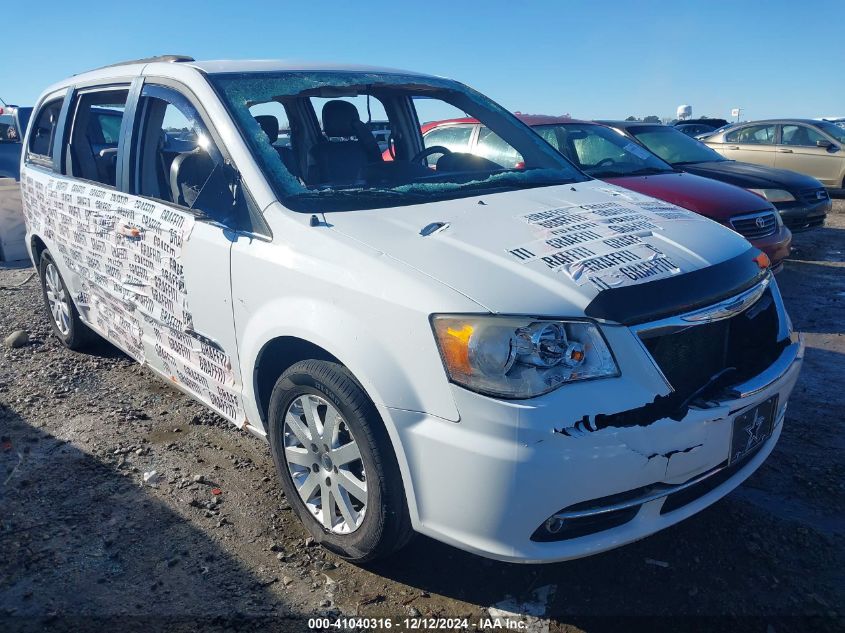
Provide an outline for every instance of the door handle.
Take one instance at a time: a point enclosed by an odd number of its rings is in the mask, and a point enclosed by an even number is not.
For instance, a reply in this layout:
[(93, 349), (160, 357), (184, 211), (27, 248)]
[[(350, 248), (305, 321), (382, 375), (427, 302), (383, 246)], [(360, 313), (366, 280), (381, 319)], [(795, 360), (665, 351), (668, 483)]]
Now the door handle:
[(780, 149), (776, 150), (781, 153), (793, 153), (793, 150), (780, 148)]
[(730, 146), (726, 149), (737, 150), (741, 149), (740, 148), (739, 146)]

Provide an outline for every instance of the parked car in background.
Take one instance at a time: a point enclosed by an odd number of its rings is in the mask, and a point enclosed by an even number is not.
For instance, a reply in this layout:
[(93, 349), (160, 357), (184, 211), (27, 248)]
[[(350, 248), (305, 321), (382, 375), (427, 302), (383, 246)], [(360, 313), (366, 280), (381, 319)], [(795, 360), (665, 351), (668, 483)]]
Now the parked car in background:
[(828, 189), (845, 189), (845, 130), (831, 122), (808, 119), (777, 119), (737, 124), (706, 138), (705, 143), (728, 159), (737, 160), (804, 173), (817, 179)]
[(21, 205), (19, 175), (22, 146), (22, 140), (33, 108), (12, 106), (0, 106), (0, 261), (10, 261), (24, 259), (28, 256), (25, 246), (25, 228)]
[[(803, 340), (793, 331), (767, 257), (738, 234), (689, 210), (590, 178), (499, 105), (461, 83), (425, 74), (368, 67), (297, 65), (272, 60), (203, 62), (172, 56), (118, 64), (70, 77), (42, 93), (26, 137), (21, 179), (30, 255), (39, 272), (47, 314), (56, 338), (77, 350), (96, 333), (226, 419), (268, 441), (286, 499), (317, 543), (355, 562), (384, 556), (406, 544), (414, 530), (481, 555), (525, 563), (571, 559), (624, 545), (681, 521), (726, 495), (755, 471), (774, 449), (803, 359)], [(522, 157), (519, 167), (441, 146), (426, 147), (418, 124), (428, 108), (471, 115)], [(368, 101), (378, 101), (391, 120), (394, 159), (386, 163), (365, 123)], [(96, 107), (122, 112), (117, 148), (92, 149), (104, 132)], [(271, 110), (285, 115), (292, 131), (290, 148), (275, 146), (281, 120)]]
[(820, 120), (830, 122), (840, 127), (845, 128), (845, 117), (821, 117), (817, 120)]
[(716, 129), (728, 125), (729, 121), (721, 118), (703, 117), (694, 119), (676, 120), (673, 124), (674, 126), (689, 125), (701, 125), (708, 126), (713, 129)]
[(794, 232), (822, 225), (832, 205), (828, 192), (822, 184), (814, 178), (797, 172), (728, 159), (703, 143), (685, 135), (671, 126), (646, 124), (622, 121), (600, 121), (644, 146), (673, 166), (686, 172), (733, 184), (747, 189), (767, 199), (778, 209), (785, 225)]
[(377, 142), (381, 151), (387, 150), (388, 140), (391, 134), (390, 121), (369, 121), (367, 125)]
[[(772, 204), (747, 190), (728, 184), (679, 171), (648, 150), (606, 126), (591, 122), (574, 120), (570, 118), (516, 113), (516, 117), (530, 127), (583, 171), (592, 177), (689, 209), (719, 222), (740, 233), (769, 256), (774, 270), (779, 270), (790, 251), (792, 234), (783, 224), (779, 214)], [(444, 146), (453, 152), (468, 152), (509, 167), (523, 164), (522, 158), (514, 148), (475, 119), (464, 118), (427, 123), (421, 127), (426, 147)], [(387, 152), (383, 159), (391, 160)]]
[(702, 135), (708, 135), (714, 132), (716, 128), (709, 125), (697, 123), (680, 123), (675, 125), (676, 129), (681, 131), (688, 136), (695, 137)]
[(22, 142), (32, 110), (30, 107), (0, 106), (0, 178), (10, 178), (19, 179), (19, 174)]

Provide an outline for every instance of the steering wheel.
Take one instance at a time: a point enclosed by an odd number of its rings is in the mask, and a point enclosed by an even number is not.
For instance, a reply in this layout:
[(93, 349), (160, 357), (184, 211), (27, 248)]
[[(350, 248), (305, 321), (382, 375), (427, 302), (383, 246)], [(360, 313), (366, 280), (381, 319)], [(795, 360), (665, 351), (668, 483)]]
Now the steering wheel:
[(617, 162), (613, 159), (608, 157), (601, 160), (593, 166), (595, 167), (599, 167), (607, 165), (612, 165), (616, 163)]
[(434, 145), (424, 149), (415, 155), (411, 160), (412, 163), (421, 161), (429, 156), (433, 154), (450, 154), (453, 152), (451, 150), (443, 146)]

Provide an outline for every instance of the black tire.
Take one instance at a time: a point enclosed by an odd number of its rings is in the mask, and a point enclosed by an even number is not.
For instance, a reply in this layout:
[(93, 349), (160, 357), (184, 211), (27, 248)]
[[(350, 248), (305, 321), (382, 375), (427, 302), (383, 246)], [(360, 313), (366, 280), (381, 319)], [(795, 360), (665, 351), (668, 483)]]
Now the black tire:
[[(42, 291), (46, 313), (54, 334), (65, 346), (72, 350), (78, 351), (88, 346), (96, 337), (94, 333), (81, 319), (68, 289), (56, 266), (55, 262), (48, 250), (44, 250), (40, 256), (38, 264), (39, 277), (41, 281)], [(51, 311), (47, 294), (47, 283), (46, 279), (47, 269), (51, 265), (55, 268), (58, 275), (58, 280), (65, 293), (69, 307), (68, 332), (64, 334), (60, 329)]]
[[(385, 427), (375, 407), (360, 385), (346, 368), (339, 364), (327, 361), (307, 360), (296, 363), (283, 373), (276, 383), (271, 396), (269, 410), (269, 436), (272, 454), (287, 500), (316, 541), (342, 558), (358, 563), (362, 563), (384, 557), (404, 546), (413, 535), (399, 467)], [(284, 416), (293, 401), (305, 394), (318, 395), (335, 406), (358, 445), (366, 475), (367, 489), (367, 508), (361, 525), (349, 534), (337, 534), (326, 529), (308, 509), (298, 493), (289, 471), (284, 449)]]

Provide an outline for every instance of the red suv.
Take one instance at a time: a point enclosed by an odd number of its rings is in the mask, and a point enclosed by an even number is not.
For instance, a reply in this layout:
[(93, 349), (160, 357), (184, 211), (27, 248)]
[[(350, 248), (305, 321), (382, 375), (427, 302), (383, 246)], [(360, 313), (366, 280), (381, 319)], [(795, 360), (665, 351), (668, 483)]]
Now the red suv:
[[(517, 117), (532, 128), (554, 147), (588, 175), (627, 189), (681, 206), (717, 221), (740, 233), (769, 256), (773, 270), (778, 271), (789, 254), (792, 234), (784, 225), (777, 210), (762, 197), (736, 186), (676, 170), (653, 153), (610, 128), (600, 124), (560, 117), (516, 113)], [(445, 151), (473, 153), (508, 168), (521, 165), (522, 157), (499, 136), (472, 118), (460, 118), (427, 123), (421, 127), (426, 148), (442, 147), (443, 153), (432, 152), (427, 158), (432, 166)], [(391, 160), (392, 145), (383, 154), (384, 160)]]

